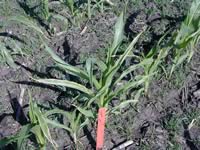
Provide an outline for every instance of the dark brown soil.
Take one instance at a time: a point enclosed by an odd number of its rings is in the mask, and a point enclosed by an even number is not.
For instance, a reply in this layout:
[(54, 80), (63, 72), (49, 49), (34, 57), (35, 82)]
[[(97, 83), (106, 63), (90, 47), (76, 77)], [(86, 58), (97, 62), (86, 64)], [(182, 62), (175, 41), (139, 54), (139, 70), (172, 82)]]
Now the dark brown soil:
[[(135, 142), (126, 149), (131, 150), (142, 150), (146, 149), (155, 150), (177, 149), (192, 150), (196, 150), (200, 149), (199, 137), (200, 131), (199, 111), (200, 87), (200, 55), (196, 53), (191, 62), (176, 72), (172, 79), (166, 79), (164, 76), (154, 80), (150, 87), (148, 96), (142, 97), (136, 106), (131, 106), (123, 111), (121, 115), (116, 115), (109, 116), (105, 139), (105, 149), (111, 149), (116, 147), (127, 140), (132, 140)], [(40, 104), (49, 105), (53, 103), (59, 104), (63, 104), (62, 91), (52, 86), (48, 86), (34, 83), (29, 76), (40, 77), (60, 77), (60, 75), (48, 68), (54, 63), (47, 53), (43, 50), (40, 42), (34, 39), (35, 34), (31, 34), (34, 37), (27, 43), (33, 50), (28, 57), (22, 57), (16, 56), (15, 60), (18, 65), (16, 69), (11, 68), (5, 65), (0, 65), (0, 139), (17, 133), (23, 124), (23, 119), (19, 122), (16, 117), (16, 102), (20, 97), (21, 89), (26, 89), (23, 99), (23, 110), (26, 117), (28, 106), (28, 94), (27, 90), (30, 90), (34, 99), (38, 101)], [(114, 12), (107, 11), (104, 13), (97, 13), (92, 19), (81, 24), (81, 27), (72, 27), (68, 29), (66, 33), (52, 37), (49, 42), (50, 47), (66, 61), (74, 65), (81, 65), (89, 56), (96, 57), (103, 57), (105, 54), (105, 49), (112, 41), (113, 33), (113, 29), (117, 16)], [(180, 7), (178, 3), (174, 5), (166, 5), (171, 11), (165, 13), (164, 18), (161, 14), (161, 6), (152, 2), (147, 3), (142, 1), (138, 8), (133, 9), (133, 5), (128, 6), (127, 20), (125, 30), (127, 38), (131, 38), (140, 31), (144, 25), (149, 25), (151, 28), (139, 42), (137, 48), (141, 51), (151, 48), (160, 37), (169, 29), (177, 29), (184, 17), (187, 11), (189, 2), (184, 1)], [(52, 129), (52, 134), (60, 149), (73, 149), (73, 145), (66, 131), (59, 129)], [(83, 144), (80, 149), (86, 149), (84, 150), (94, 149), (95, 145), (95, 136), (93, 128), (84, 129), (80, 140)], [(25, 32), (27, 36), (30, 36), (30, 30), (26, 29), (18, 25), (13, 25), (7, 28), (15, 35), (21, 35)], [(150, 15), (147, 10), (155, 8), (155, 13)], [(22, 36), (25, 41), (26, 36)], [(2, 17), (0, 13), (0, 22)], [(194, 124), (190, 125), (193, 120)], [(33, 44), (38, 46), (33, 47)]]

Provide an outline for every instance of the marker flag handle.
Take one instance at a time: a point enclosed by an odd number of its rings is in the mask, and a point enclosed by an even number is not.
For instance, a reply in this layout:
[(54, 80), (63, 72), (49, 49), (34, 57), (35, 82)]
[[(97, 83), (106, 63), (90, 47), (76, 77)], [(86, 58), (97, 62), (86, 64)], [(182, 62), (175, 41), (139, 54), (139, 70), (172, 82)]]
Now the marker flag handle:
[(106, 118), (106, 108), (102, 107), (104, 108), (100, 108), (98, 111), (98, 118), (97, 133), (96, 146), (96, 150), (101, 150), (103, 149), (104, 139), (105, 126)]

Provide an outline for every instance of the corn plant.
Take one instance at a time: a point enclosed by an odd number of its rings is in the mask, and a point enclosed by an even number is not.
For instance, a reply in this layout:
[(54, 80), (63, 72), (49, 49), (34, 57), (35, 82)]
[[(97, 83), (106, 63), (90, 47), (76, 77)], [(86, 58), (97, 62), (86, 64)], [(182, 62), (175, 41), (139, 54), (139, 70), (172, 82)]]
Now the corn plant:
[[(134, 87), (141, 85), (144, 81), (141, 79), (136, 79), (128, 82), (122, 87), (118, 89), (115, 88), (123, 79), (130, 71), (126, 71), (120, 76), (116, 76), (118, 71), (127, 57), (128, 57), (130, 52), (132, 51), (133, 47), (139, 38), (142, 33), (135, 37), (134, 39), (123, 53), (123, 54), (116, 58), (117, 51), (123, 39), (124, 16), (122, 12), (119, 18), (116, 25), (115, 29), (116, 29), (114, 40), (111, 48), (108, 49), (107, 54), (107, 58), (104, 62), (100, 60), (93, 58), (87, 60), (85, 70), (79, 68), (71, 65), (65, 62), (61, 59), (46, 45), (46, 49), (52, 57), (56, 62), (57, 66), (65, 70), (68, 74), (79, 77), (80, 79), (85, 80), (90, 84), (89, 88), (84, 85), (84, 83), (81, 84), (79, 83), (67, 80), (51, 79), (39, 79), (36, 81), (46, 84), (61, 86), (66, 86), (64, 87), (75, 89), (84, 93), (88, 99), (87, 106), (89, 107), (93, 102), (97, 103), (99, 107), (108, 107), (109, 102), (115, 97)], [(100, 75), (95, 75), (93, 68), (99, 68)], [(133, 71), (135, 67), (130, 66), (129, 70)]]
[[(74, 109), (70, 111), (67, 111), (56, 108), (46, 111), (41, 111), (41, 109), (36, 102), (33, 101), (31, 95), (29, 94), (30, 95), (29, 110), (28, 114), (29, 118), (29, 122), (25, 125), (21, 127), (23, 128), (15, 135), (10, 137), (3, 138), (5, 139), (0, 140), (0, 148), (2, 148), (9, 144), (15, 144), (15, 142), (17, 146), (17, 150), (19, 150), (26, 149), (23, 142), (32, 135), (34, 135), (35, 138), (38, 146), (40, 150), (45, 150), (47, 145), (47, 142), (51, 143), (54, 149), (57, 149), (57, 145), (52, 138), (50, 132), (49, 125), (53, 126), (51, 127), (61, 128), (69, 132), (71, 137), (73, 138), (75, 144), (77, 149), (80, 142), (79, 141), (79, 135), (82, 128), (86, 126), (89, 122), (89, 118), (94, 118), (94, 117), (91, 110), (87, 110), (83, 108), (73, 105), (72, 106)], [(58, 122), (55, 118), (56, 115), (61, 115), (65, 118), (67, 119), (67, 124), (62, 124)]]
[(42, 9), (42, 13), (46, 21), (47, 20), (50, 18), (50, 14), (48, 4), (48, 0), (42, 0), (41, 3)]
[(46, 120), (47, 120), (35, 102), (33, 102), (31, 97), (30, 95), (29, 112), (29, 120), (28, 124), (24, 125), (20, 131), (20, 132), (13, 136), (0, 140), (0, 148), (3, 147), (4, 147), (9, 144), (16, 143), (17, 145), (17, 150), (25, 149), (23, 146), (23, 142), (32, 135), (34, 135), (36, 139), (38, 146), (39, 144), (39, 149), (44, 150), (46, 149), (47, 140), (48, 141), (53, 145), (54, 149), (58, 149), (55, 147), (57, 146), (55, 142), (52, 140), (49, 128)]
[(2, 149), (6, 147), (6, 146), (10, 144), (14, 146), (12, 147), (17, 150), (24, 150), (26, 149), (24, 145), (24, 141), (31, 136), (30, 131), (30, 130), (32, 127), (32, 125), (30, 124), (26, 124), (28, 125), (24, 125), (19, 132), (15, 135), (1, 139), (0, 142), (0, 149)]
[[(13, 39), (6, 37), (0, 39), (0, 62), (7, 63), (10, 67), (14, 68), (18, 67), (17, 66), (14, 61), (13, 56), (14, 55), (18, 55), (22, 56), (26, 55), (24, 51), (22, 49), (17, 41)], [(2, 28), (6, 27), (7, 25), (7, 24), (15, 22), (20, 23), (21, 23), (32, 29), (47, 39), (47, 38), (41, 29), (31, 20), (27, 17), (23, 16), (11, 16), (13, 17), (9, 17), (6, 21), (5, 19), (2, 24)]]
[(87, 9), (88, 18), (91, 19), (91, 0), (88, 0), (87, 4), (88, 10)]
[(0, 62), (7, 63), (10, 67), (14, 68), (18, 67), (17, 66), (14, 61), (13, 55), (18, 55), (22, 56), (26, 55), (23, 51), (18, 42), (14, 40), (7, 37), (4, 37), (2, 40), (2, 42), (0, 42)]
[(195, 46), (197, 45), (200, 38), (200, 0), (194, 0), (188, 13), (186, 18), (182, 24), (180, 29), (175, 35), (174, 43), (173, 43), (175, 48), (174, 55), (175, 56), (173, 61), (174, 63), (172, 67), (170, 72), (170, 76), (171, 76), (175, 69), (175, 68), (181, 64), (187, 59), (188, 61), (189, 62), (192, 57), (194, 53)]
[[(145, 82), (145, 93), (147, 93), (147, 90), (149, 86), (150, 81), (152, 77), (156, 75), (158, 71), (158, 68), (162, 68), (162, 69), (165, 73), (167, 77), (171, 77), (176, 68), (180, 65), (186, 60), (189, 62), (193, 55), (195, 50), (195, 47), (198, 43), (200, 35), (200, 6), (200, 2), (199, 0), (195, 0), (192, 4), (189, 12), (186, 18), (182, 24), (179, 30), (174, 32), (173, 35), (169, 41), (165, 44), (161, 46), (162, 41), (168, 33), (168, 32), (162, 37), (154, 47), (150, 50), (148, 54), (141, 59), (142, 60), (149, 60), (149, 63), (143, 65), (144, 70), (144, 74), (146, 74), (147, 79)], [(172, 58), (173, 64), (169, 66), (166, 67), (170, 67), (170, 69), (169, 73), (163, 65), (163, 63), (167, 56), (173, 54)]]
[(103, 13), (105, 9), (104, 7), (104, 3), (106, 3), (112, 6), (115, 5), (109, 0), (91, 0), (83, 1), (67, 0), (60, 0), (60, 2), (66, 5), (69, 9), (73, 17), (78, 17), (80, 20), (80, 16), (81, 17), (85, 15), (89, 18), (87, 19), (91, 19), (92, 15), (93, 15), (95, 10), (99, 10), (102, 14)]
[(48, 141), (49, 141), (56, 150), (56, 144), (53, 140), (51, 136), (49, 128), (45, 116), (44, 116), (39, 108), (36, 103), (33, 103), (32, 99), (30, 96), (29, 112), (30, 122), (33, 126), (30, 131), (35, 135), (38, 145), (39, 143), (40, 149), (46, 149), (47, 140)]
[[(72, 104), (73, 109), (69, 111), (61, 110), (63, 109), (54, 108), (54, 109), (43, 112), (42, 113), (40, 109), (35, 102), (34, 104), (30, 98), (30, 104), (29, 115), (31, 123), (32, 124), (37, 125), (35, 126), (31, 130), (34, 134), (35, 136), (36, 134), (37, 143), (39, 143), (40, 147), (44, 147), (46, 144), (46, 138), (54, 147), (54, 149), (58, 145), (52, 140), (49, 129), (48, 130), (48, 125), (50, 125), (57, 128), (61, 128), (69, 132), (71, 137), (72, 137), (73, 141), (76, 146), (76, 148), (78, 148), (79, 140), (79, 135), (82, 128), (86, 126), (89, 122), (89, 118), (94, 118), (93, 114), (91, 110), (88, 110), (82, 106), (82, 107)], [(59, 123), (56, 119), (51, 119), (53, 118), (51, 117), (56, 115), (62, 115), (67, 120), (67, 124), (63, 124)]]
[(41, 28), (39, 27), (38, 26), (30, 17), (21, 15), (19, 16), (13, 16), (9, 17), (7, 21), (6, 20), (4, 26), (5, 26), (9, 23), (14, 23), (12, 22), (16, 23), (20, 23), (31, 29), (33, 29), (33, 31), (36, 31), (39, 35), (43, 35), (41, 36), (45, 38), (47, 39), (47, 38)]
[[(135, 65), (131, 66), (126, 70), (123, 71), (121, 75), (117, 76), (117, 73), (122, 65), (124, 61), (129, 55), (134, 45), (137, 41), (141, 34), (141, 33), (137, 36), (135, 38), (124, 52), (123, 54), (118, 57), (117, 54), (119, 46), (122, 41), (123, 37), (123, 13), (120, 17), (116, 25), (116, 30), (114, 40), (112, 46), (108, 49), (107, 53), (107, 57), (105, 61), (101, 61), (96, 59), (88, 59), (86, 62), (86, 68), (85, 70), (72, 66), (68, 64), (62, 60), (51, 50), (46, 46), (47, 50), (51, 55), (56, 62), (58, 67), (62, 68), (68, 73), (72, 75), (77, 76), (83, 80), (84, 80), (91, 85), (86, 87), (82, 82), (82, 84), (67, 80), (49, 79), (43, 79), (37, 80), (38, 82), (71, 88), (78, 90), (86, 94), (88, 99), (87, 103), (87, 107), (90, 108), (93, 103), (97, 104), (99, 108), (103, 107), (108, 108), (110, 101), (134, 87), (139, 87), (144, 85), (144, 88), (141, 88), (140, 93), (143, 89), (146, 94), (152, 77), (156, 75), (158, 70), (158, 67), (162, 67), (162, 63), (171, 50), (175, 50), (175, 54), (174, 63), (171, 70), (170, 76), (174, 70), (174, 68), (184, 61), (186, 58), (190, 59), (193, 53), (189, 51), (184, 52), (186, 48), (190, 47), (194, 48), (194, 45), (196, 45), (199, 39), (199, 1), (197, 0), (192, 3), (191, 11), (190, 9), (186, 19), (183, 23), (180, 30), (174, 34), (174, 37), (164, 46), (160, 46), (160, 43), (165, 36), (163, 36), (155, 47), (153, 47), (147, 55), (142, 57), (132, 55), (135, 59), (139, 59), (139, 63)], [(132, 72), (138, 68), (143, 68), (143, 74), (138, 75), (131, 80), (121, 86), (122, 87), (117, 88), (122, 82), (123, 78)], [(97, 66), (101, 76), (95, 74), (93, 69)], [(132, 100), (129, 102), (133, 102)]]
[(0, 43), (0, 55), (1, 61), (5, 62), (10, 66), (14, 68), (16, 68), (16, 64), (15, 64), (13, 59), (10, 53), (3, 43)]
[[(44, 114), (46, 118), (46, 122), (54, 127), (61, 128), (67, 131), (69, 131), (68, 132), (72, 138), (74, 143), (76, 147), (77, 150), (79, 146), (81, 143), (79, 140), (80, 130), (81, 132), (82, 128), (89, 124), (89, 118), (93, 118), (94, 117), (92, 113), (93, 112), (89, 110), (85, 110), (84, 108), (74, 106), (74, 109), (70, 111), (67, 111), (59, 109), (56, 108), (48, 111)], [(66, 124), (62, 124), (55, 120), (49, 119), (47, 118), (49, 117), (56, 114), (61, 115), (65, 118), (66, 118), (68, 123)]]
[[(136, 68), (140, 66), (139, 64), (135, 66), (131, 66), (120, 75), (117, 74), (122, 65), (133, 49), (134, 46), (137, 41), (142, 33), (142, 32), (134, 38), (134, 39), (121, 55), (117, 56), (118, 49), (123, 40), (124, 18), (124, 13), (121, 14), (117, 22), (115, 27), (115, 31), (114, 40), (112, 46), (108, 49), (107, 53), (107, 57), (105, 61), (99, 60), (100, 59), (91, 58), (87, 60), (85, 66), (85, 70), (79, 68), (71, 65), (67, 63), (60, 58), (45, 44), (46, 49), (48, 52), (56, 62), (57, 67), (59, 67), (64, 70), (69, 74), (78, 77), (83, 81), (87, 81), (80, 83), (76, 82), (65, 79), (66, 80), (56, 79), (37, 79), (36, 81), (41, 83), (59, 86), (62, 86), (80, 91), (80, 94), (85, 97), (86, 101), (84, 101), (84, 107), (85, 111), (93, 110), (92, 104), (96, 104), (100, 108), (108, 108), (110, 102), (115, 98), (133, 88), (140, 88), (139, 92), (141, 93), (144, 88), (140, 87), (144, 84), (145, 80), (144, 76), (138, 76), (122, 85), (123, 80), (129, 73), (133, 72)], [(129, 100), (123, 103), (123, 107), (129, 103), (135, 103), (136, 101), (134, 98), (133, 100)], [(85, 86), (86, 82), (90, 86)], [(95, 68), (97, 69), (95, 72)]]
[(71, 12), (72, 16), (73, 15), (75, 14), (74, 10), (75, 12), (75, 6), (74, 8), (75, 2), (74, 0), (61, 0), (61, 2), (62, 2), (68, 7)]

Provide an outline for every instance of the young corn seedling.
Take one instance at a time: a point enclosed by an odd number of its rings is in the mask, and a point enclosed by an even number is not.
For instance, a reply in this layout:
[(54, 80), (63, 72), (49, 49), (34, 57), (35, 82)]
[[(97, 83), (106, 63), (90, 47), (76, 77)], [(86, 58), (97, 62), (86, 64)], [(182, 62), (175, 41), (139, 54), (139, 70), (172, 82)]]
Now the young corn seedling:
[[(94, 118), (93, 114), (91, 110), (87, 110), (86, 108), (82, 107), (78, 107), (74, 105), (73, 104), (74, 109), (71, 111), (67, 111), (59, 109), (55, 109), (48, 111), (45, 113), (46, 121), (47, 123), (52, 125), (53, 126), (58, 128), (62, 128), (70, 133), (70, 135), (73, 139), (73, 141), (75, 145), (76, 149), (79, 149), (79, 144), (81, 144), (79, 140), (79, 136), (80, 132), (89, 122), (89, 118)], [(47, 118), (49, 117), (56, 114), (59, 114), (63, 116), (63, 117), (67, 119), (68, 125), (62, 124), (61, 124), (57, 121), (49, 119)]]
[(49, 128), (46, 120), (48, 119), (43, 115), (41, 111), (35, 102), (33, 102), (31, 96), (30, 98), (29, 114), (30, 120), (30, 124), (33, 125), (33, 126), (30, 131), (35, 135), (37, 142), (39, 145), (40, 149), (45, 150), (46, 148), (47, 141), (49, 141), (56, 150), (57, 148), (55, 147), (57, 147), (56, 143), (53, 140), (51, 136)]
[[(46, 143), (46, 139), (51, 143), (56, 150), (56, 143), (52, 140), (49, 129), (48, 130), (48, 125), (50, 125), (57, 128), (61, 128), (69, 132), (77, 149), (78, 149), (80, 143), (79, 140), (79, 135), (81, 130), (89, 123), (89, 119), (93, 119), (94, 117), (92, 111), (87, 109), (84, 105), (80, 107), (73, 104), (72, 105), (73, 109), (69, 111), (65, 111), (61, 109), (56, 108), (45, 112), (41, 112), (39, 108), (35, 102), (34, 104), (30, 98), (30, 108), (29, 113), (31, 124), (35, 125), (31, 130), (31, 132), (35, 135), (38, 142), (40, 146), (40, 148), (45, 148)], [(62, 115), (62, 116), (67, 119), (68, 124), (63, 124), (59, 123), (56, 119), (52, 119), (51, 115), (52, 116), (58, 115)]]
[[(123, 40), (124, 22), (124, 13), (121, 14), (117, 22), (115, 27), (115, 31), (114, 40), (112, 46), (108, 49), (107, 53), (107, 57), (105, 61), (103, 61), (93, 58), (87, 60), (85, 70), (79, 68), (71, 65), (67, 63), (61, 59), (45, 44), (46, 49), (52, 57), (56, 62), (56, 66), (64, 70), (69, 74), (78, 77), (83, 81), (87, 81), (80, 83), (68, 80), (52, 79), (41, 79), (35, 80), (38, 82), (51, 85), (62, 86), (80, 91), (80, 93), (88, 100), (85, 101), (86, 109), (93, 109), (92, 105), (97, 103), (99, 110), (99, 115), (103, 112), (103, 116), (99, 116), (97, 116), (102, 118), (99, 118), (105, 121), (105, 113), (108, 107), (110, 102), (115, 98), (133, 88), (139, 88), (143, 90), (140, 86), (144, 84), (145, 79), (141, 76), (124, 83), (123, 85), (123, 80), (129, 73), (133, 72), (136, 68), (140, 66), (139, 64), (135, 66), (131, 66), (120, 75), (117, 73), (132, 50), (135, 44), (138, 40), (142, 32), (135, 37), (134, 39), (121, 55), (117, 56), (118, 49), (121, 44)], [(136, 101), (135, 99), (127, 101), (127, 103), (132, 103)], [(105, 124), (104, 124), (99, 127), (104, 129)], [(98, 149), (103, 146), (97, 144)], [(87, 82), (90, 86), (84, 86)], [(97, 71), (94, 71), (94, 68), (97, 68)], [(104, 137), (101, 134), (100, 136), (102, 138)], [(102, 139), (96, 138), (101, 141)], [(104, 133), (104, 131), (101, 132)], [(99, 137), (99, 135), (96, 136)]]
[[(156, 75), (159, 67), (161, 67), (164, 71), (166, 75), (167, 76), (171, 77), (176, 67), (183, 63), (187, 58), (188, 62), (191, 58), (194, 52), (195, 47), (198, 43), (200, 35), (200, 6), (200, 2), (199, 0), (195, 0), (192, 4), (192, 5), (188, 14), (184, 22), (183, 22), (179, 31), (175, 32), (173, 36), (168, 43), (163, 46), (160, 46), (162, 41), (165, 37), (165, 34), (158, 42), (149, 52), (149, 53), (140, 60), (141, 62), (140, 64), (142, 64), (144, 69), (144, 75), (146, 76), (145, 87), (145, 92), (147, 95), (147, 91), (152, 77)], [(168, 74), (167, 71), (163, 65), (162, 66), (163, 61), (170, 53), (171, 50), (174, 54), (173, 63), (169, 72)], [(146, 61), (149, 63), (142, 63), (142, 62)]]
[(19, 132), (15, 135), (1, 139), (0, 142), (0, 149), (2, 149), (6, 148), (6, 146), (10, 144), (11, 145), (13, 146), (13, 149), (20, 150), (24, 150), (26, 149), (24, 145), (25, 140), (31, 136), (30, 131), (30, 130), (32, 127), (32, 125), (30, 124), (26, 124), (28, 125), (24, 125)]
[[(61, 3), (67, 6), (72, 16), (72, 18), (69, 18), (69, 19), (72, 24), (80, 26), (80, 22), (84, 17), (85, 19), (85, 15), (87, 15), (87, 16), (90, 20), (91, 16), (91, 0), (86, 1), (82, 2), (80, 2), (81, 4), (80, 3), (79, 5), (79, 1), (71, 0), (60, 0)], [(87, 7), (84, 5), (87, 1)]]
[(10, 53), (3, 43), (0, 43), (0, 48), (1, 52), (0, 55), (1, 57), (0, 58), (2, 58), (1, 61), (3, 60), (3, 62), (5, 62), (10, 66), (13, 68), (16, 68), (16, 64), (15, 64), (13, 59)]
[(194, 53), (195, 46), (198, 44), (200, 37), (200, 0), (194, 0), (188, 13), (186, 18), (182, 24), (180, 29), (175, 35), (174, 44), (173, 42), (175, 49), (174, 54), (175, 56), (173, 62), (174, 60), (174, 63), (172, 67), (170, 72), (170, 76), (171, 76), (175, 69), (175, 68), (181, 64), (187, 59), (188, 61), (189, 62), (192, 57)]
[(95, 11), (96, 10), (101, 11), (99, 12), (104, 13), (106, 8), (105, 5), (106, 4), (108, 4), (110, 6), (114, 6), (114, 3), (109, 0), (87, 0), (87, 9), (88, 7), (87, 15), (89, 19), (90, 19), (92, 15)]
[(18, 66), (15, 64), (13, 56), (16, 55), (24, 56), (25, 54), (21, 48), (20, 49), (19, 43), (12, 39), (5, 37), (3, 38), (2, 39), (2, 43), (0, 40), (0, 62), (7, 63), (10, 67), (15, 68)]
[(57, 147), (56, 143), (52, 140), (49, 128), (48, 129), (47, 118), (42, 113), (41, 111), (35, 102), (33, 102), (31, 97), (30, 95), (29, 112), (29, 120), (28, 124), (24, 125), (19, 132), (14, 136), (13, 136), (0, 140), (0, 148), (4, 147), (9, 144), (16, 143), (17, 147), (15, 148), (18, 150), (26, 149), (23, 147), (24, 143), (23, 142), (32, 135), (35, 137), (40, 150), (46, 150), (46, 147), (47, 141), (51, 143), (54, 149), (58, 149), (55, 147)]
[(75, 1), (73, 0), (61, 0), (61, 2), (65, 4), (69, 9), (70, 10), (72, 15), (74, 16), (75, 14), (75, 6), (74, 8), (75, 4)]
[(73, 24), (74, 22), (74, 25), (77, 19), (77, 21), (86, 16), (89, 19), (91, 19), (92, 15), (94, 14), (95, 10), (99, 10), (102, 14), (103, 13), (105, 9), (104, 4), (106, 3), (112, 6), (115, 5), (109, 0), (89, 0), (83, 1), (67, 0), (60, 0), (60, 2), (67, 6), (71, 13), (74, 18), (74, 20), (71, 20)]
[(50, 17), (50, 14), (48, 4), (48, 0), (41, 0), (42, 12), (43, 15), (45, 20), (47, 21)]
[[(79, 143), (78, 137), (81, 130), (84, 127), (89, 123), (89, 119), (87, 118), (94, 118), (92, 111), (88, 110), (86, 110), (83, 106), (83, 108), (73, 105), (74, 109), (71, 111), (66, 111), (59, 109), (56, 108), (45, 112), (41, 112), (41, 111), (35, 102), (34, 104), (30, 98), (30, 107), (29, 111), (30, 123), (33, 127), (30, 130), (35, 136), (40, 148), (45, 150), (46, 148), (47, 141), (49, 141), (56, 150), (57, 148), (57, 144), (52, 140), (50, 132), (48, 125), (50, 125), (57, 128), (61, 128), (69, 132), (74, 141), (74, 143), (76, 147), (76, 149), (78, 149)], [(59, 114), (66, 118), (69, 124), (70, 125), (65, 125), (60, 123), (55, 119), (49, 118), (52, 116), (57, 115), (55, 114)]]

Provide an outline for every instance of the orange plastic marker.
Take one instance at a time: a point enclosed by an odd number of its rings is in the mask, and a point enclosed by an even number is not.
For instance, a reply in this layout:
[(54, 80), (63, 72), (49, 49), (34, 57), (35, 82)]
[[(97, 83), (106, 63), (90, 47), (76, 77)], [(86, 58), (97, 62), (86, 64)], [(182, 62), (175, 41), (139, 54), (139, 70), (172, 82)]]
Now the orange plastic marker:
[(104, 139), (105, 121), (106, 123), (106, 108), (100, 108), (98, 112), (98, 118), (97, 133), (96, 146), (96, 150), (101, 150), (103, 149)]

